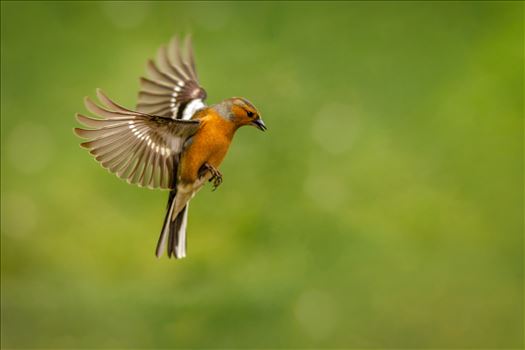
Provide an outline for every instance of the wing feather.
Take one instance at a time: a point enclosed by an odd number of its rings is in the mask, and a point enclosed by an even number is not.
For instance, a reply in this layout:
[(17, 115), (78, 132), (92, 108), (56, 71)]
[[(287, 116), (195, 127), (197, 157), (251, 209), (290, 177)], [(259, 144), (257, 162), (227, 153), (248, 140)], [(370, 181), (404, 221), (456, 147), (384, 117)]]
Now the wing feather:
[(81, 143), (82, 147), (86, 148), (104, 168), (131, 183), (150, 188), (172, 189), (176, 185), (173, 180), (177, 172), (178, 160), (185, 141), (197, 132), (200, 125), (199, 121), (189, 120), (178, 120), (149, 113), (133, 111), (114, 102), (101, 91), (97, 89), (97, 95), (102, 105), (98, 105), (89, 98), (85, 99), (86, 108), (99, 118), (92, 117), (77, 113), (75, 119), (90, 129), (78, 128), (73, 129), (79, 137), (89, 140)]
[(133, 115), (133, 114), (137, 113), (120, 105), (113, 101), (108, 97), (105, 94), (101, 89), (96, 89), (96, 93), (99, 100), (108, 108), (125, 113)]
[(141, 77), (140, 82), (141, 88), (138, 96), (137, 111), (145, 113), (154, 114), (175, 119), (191, 119), (195, 112), (204, 107), (204, 101), (206, 97), (206, 92), (199, 84), (195, 67), (195, 61), (190, 37), (188, 36), (185, 42), (185, 53), (181, 48), (177, 37), (173, 37), (167, 46), (161, 46), (158, 52), (156, 61), (147, 60), (146, 70), (148, 77)]
[(157, 54), (157, 62), (159, 66), (162, 70), (166, 72), (170, 72), (172, 76), (176, 77), (177, 81), (183, 81), (189, 79), (180, 68), (175, 65), (172, 61), (168, 52), (168, 50), (174, 50), (170, 47), (169, 49), (165, 46), (161, 46)]
[(172, 41), (172, 51), (170, 52), (173, 52), (175, 57), (175, 62), (174, 60), (175, 65), (181, 67), (183, 71), (187, 78), (191, 80), (195, 78), (188, 64), (187, 63), (187, 58), (183, 58), (182, 51), (178, 42), (178, 38), (174, 37)]

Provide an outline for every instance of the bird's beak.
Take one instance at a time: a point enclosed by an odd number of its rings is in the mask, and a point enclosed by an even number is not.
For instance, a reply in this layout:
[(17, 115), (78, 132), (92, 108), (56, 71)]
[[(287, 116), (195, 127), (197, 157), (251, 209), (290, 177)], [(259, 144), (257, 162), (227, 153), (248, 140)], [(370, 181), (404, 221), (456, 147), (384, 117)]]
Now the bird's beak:
[(262, 131), (266, 131), (267, 128), (264, 123), (261, 119), (257, 119), (250, 123)]

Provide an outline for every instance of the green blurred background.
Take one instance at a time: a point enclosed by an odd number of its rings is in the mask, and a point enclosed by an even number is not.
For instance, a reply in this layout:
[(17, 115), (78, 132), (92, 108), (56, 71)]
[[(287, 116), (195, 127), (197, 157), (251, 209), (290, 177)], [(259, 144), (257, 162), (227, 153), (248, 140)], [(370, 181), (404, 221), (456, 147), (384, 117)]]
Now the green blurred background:
[[(1, 2), (1, 195), (2, 347), (7, 348), (329, 348), (521, 348), (523, 344), (523, 2), (427, 2), (145, 3)], [(172, 34), (193, 33), (199, 75), (212, 104), (230, 96), (245, 96), (256, 104), (270, 129), (265, 135), (250, 127), (239, 131), (222, 169), (225, 181), (216, 193), (206, 186), (192, 203), (189, 222), (189, 257), (181, 261), (154, 258), (154, 248), (163, 218), (167, 193), (130, 186), (101, 168), (79, 145), (72, 131), (75, 112), (84, 112), (82, 98), (100, 87), (119, 102), (133, 108), (144, 63)]]

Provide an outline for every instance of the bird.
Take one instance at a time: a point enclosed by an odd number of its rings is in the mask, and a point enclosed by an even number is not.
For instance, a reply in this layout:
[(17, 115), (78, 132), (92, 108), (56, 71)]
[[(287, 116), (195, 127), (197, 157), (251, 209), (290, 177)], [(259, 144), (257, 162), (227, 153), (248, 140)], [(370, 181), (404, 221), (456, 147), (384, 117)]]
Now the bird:
[(207, 92), (200, 86), (196, 69), (191, 37), (187, 35), (183, 41), (174, 36), (167, 45), (160, 46), (155, 60), (148, 60), (146, 66), (146, 76), (141, 76), (136, 109), (128, 109), (110, 99), (100, 88), (96, 90), (98, 104), (88, 97), (84, 98), (85, 108), (96, 117), (78, 113), (74, 115), (83, 128), (74, 128), (74, 133), (85, 141), (80, 144), (105, 168), (127, 182), (152, 189), (169, 190), (166, 212), (155, 251), (156, 256), (160, 258), (166, 249), (168, 258), (182, 259), (187, 255), (186, 231), (190, 201), (207, 182), (211, 182), (214, 192), (224, 179), (219, 169), (227, 153), (236, 131), (243, 126), (253, 126), (264, 132), (267, 128), (256, 107), (244, 97), (230, 97), (210, 106), (205, 103)]

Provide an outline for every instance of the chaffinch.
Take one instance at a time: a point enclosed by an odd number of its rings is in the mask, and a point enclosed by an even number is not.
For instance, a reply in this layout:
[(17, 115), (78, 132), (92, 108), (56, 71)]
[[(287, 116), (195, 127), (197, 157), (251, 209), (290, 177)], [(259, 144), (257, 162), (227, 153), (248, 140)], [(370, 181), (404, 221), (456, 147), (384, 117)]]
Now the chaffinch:
[(244, 98), (233, 97), (211, 106), (205, 105), (206, 92), (198, 83), (190, 37), (186, 37), (184, 54), (175, 36), (168, 45), (160, 48), (157, 60), (147, 62), (148, 77), (141, 77), (136, 110), (128, 109), (114, 102), (97, 88), (97, 95), (102, 107), (85, 97), (85, 108), (102, 119), (76, 114), (77, 121), (91, 129), (74, 128), (75, 134), (90, 141), (81, 143), (104, 168), (133, 184), (154, 189), (170, 189), (166, 214), (156, 249), (157, 258), (161, 256), (166, 246), (168, 257), (182, 258), (186, 257), (186, 231), (189, 202), (208, 180), (212, 182), (214, 191), (221, 183), (223, 177), (218, 169), (225, 156), (235, 133), (241, 126), (250, 125), (264, 131), (266, 127), (254, 105)]

